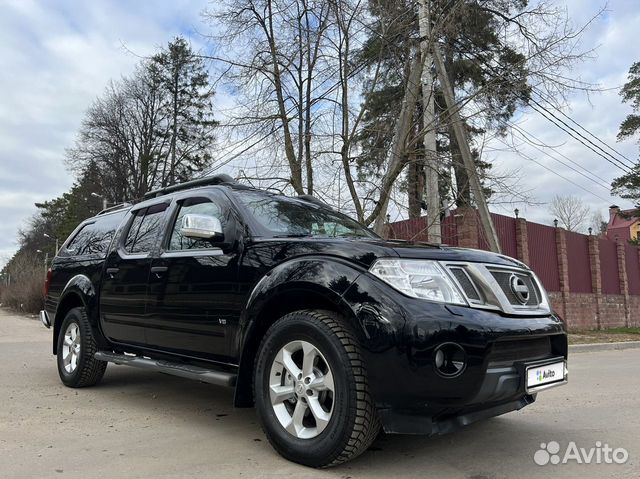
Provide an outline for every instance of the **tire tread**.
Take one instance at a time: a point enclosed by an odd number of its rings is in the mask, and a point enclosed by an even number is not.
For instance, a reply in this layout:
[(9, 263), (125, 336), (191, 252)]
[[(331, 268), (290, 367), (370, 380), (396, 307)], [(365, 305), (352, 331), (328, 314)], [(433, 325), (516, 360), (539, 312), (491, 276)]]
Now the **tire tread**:
[[(336, 466), (353, 459), (367, 450), (379, 433), (381, 425), (374, 402), (369, 392), (367, 375), (364, 361), (358, 343), (352, 334), (343, 323), (340, 316), (331, 311), (317, 310), (302, 310), (285, 315), (274, 323), (270, 329), (275, 327), (295, 315), (304, 314), (311, 320), (322, 324), (328, 328), (341, 344), (348, 359), (353, 376), (353, 384), (356, 400), (355, 405), (350, 412), (350, 416), (354, 418), (353, 427), (348, 436), (339, 441), (339, 446), (328, 462), (319, 466), (324, 468)], [(268, 339), (268, 332), (263, 339), (263, 343)], [(255, 388), (255, 378), (253, 382)]]
[(66, 384), (71, 387), (78, 388), (92, 386), (100, 382), (106, 370), (107, 362), (95, 359), (95, 354), (98, 350), (87, 315), (85, 308), (79, 307), (70, 310), (68, 314), (74, 311), (78, 313), (81, 334), (83, 334), (83, 344), (82, 344), (84, 359), (79, 377), (70, 384)]

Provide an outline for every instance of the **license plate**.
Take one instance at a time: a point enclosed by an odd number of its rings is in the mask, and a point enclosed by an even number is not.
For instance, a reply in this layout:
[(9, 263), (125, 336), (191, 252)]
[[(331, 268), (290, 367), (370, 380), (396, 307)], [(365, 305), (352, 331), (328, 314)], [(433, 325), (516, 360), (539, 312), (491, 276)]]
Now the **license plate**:
[(565, 362), (560, 362), (536, 366), (528, 367), (526, 371), (527, 373), (527, 390), (534, 390), (538, 387), (548, 384), (565, 380)]

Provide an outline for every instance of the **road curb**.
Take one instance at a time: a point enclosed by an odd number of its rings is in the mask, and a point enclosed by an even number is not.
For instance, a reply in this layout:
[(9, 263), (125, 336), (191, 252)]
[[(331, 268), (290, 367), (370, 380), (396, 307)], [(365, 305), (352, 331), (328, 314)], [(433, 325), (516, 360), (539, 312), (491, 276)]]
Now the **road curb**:
[(626, 342), (598, 343), (588, 344), (583, 344), (569, 345), (569, 352), (572, 353), (595, 352), (598, 351), (615, 350), (634, 349), (640, 349), (640, 341), (628, 341)]

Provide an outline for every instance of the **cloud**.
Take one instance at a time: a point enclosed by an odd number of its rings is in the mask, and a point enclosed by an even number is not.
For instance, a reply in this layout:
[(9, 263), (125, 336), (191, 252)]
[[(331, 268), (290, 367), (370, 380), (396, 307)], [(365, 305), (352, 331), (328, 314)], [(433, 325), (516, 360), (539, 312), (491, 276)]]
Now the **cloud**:
[[(630, 107), (622, 104), (618, 92), (626, 80), (628, 70), (633, 62), (640, 60), (633, 42), (640, 24), (640, 13), (634, 0), (615, 0), (608, 3), (606, 13), (592, 25), (585, 35), (582, 44), (583, 49), (595, 48), (594, 59), (588, 59), (572, 68), (567, 74), (599, 85), (604, 91), (596, 93), (575, 92), (569, 96), (567, 108), (563, 111), (586, 129), (633, 161), (638, 162), (638, 147), (633, 140), (617, 144), (616, 137), (620, 123), (630, 112)], [(624, 207), (633, 206), (629, 201), (610, 196), (607, 190), (533, 148), (525, 146), (523, 152), (549, 168), (552, 172), (513, 153), (495, 152), (490, 155), (496, 168), (505, 170), (519, 168), (524, 187), (531, 188), (536, 201), (547, 203), (556, 195), (575, 195), (591, 208), (608, 218), (608, 206), (614, 203)], [(624, 172), (570, 137), (539, 114), (529, 109), (520, 114), (517, 121), (523, 128), (553, 147), (547, 151), (567, 163), (559, 154), (563, 154), (582, 166), (598, 179), (608, 185)], [(575, 24), (583, 23), (595, 14), (601, 6), (596, 3), (571, 0), (567, 4), (569, 15)], [(526, 206), (516, 205), (529, 220), (550, 224), (553, 220), (546, 205)], [(512, 207), (496, 207), (497, 212), (512, 213)]]
[(0, 54), (4, 70), (0, 78), (0, 89), (3, 93), (0, 103), (0, 242), (0, 264), (15, 251), (17, 231), (36, 210), (34, 203), (60, 195), (71, 186), (73, 179), (64, 164), (64, 149), (71, 146), (85, 111), (92, 101), (102, 93), (109, 79), (130, 73), (141, 57), (149, 54), (175, 36), (180, 34), (190, 39), (195, 48), (200, 48), (202, 41), (196, 30), (201, 12), (207, 5), (206, 0), (192, 1), (182, 0), (169, 2), (161, 0), (139, 2), (115, 1), (60, 1), (8, 0), (0, 8)]
[[(0, 257), (10, 255), (15, 249), (16, 232), (35, 211), (34, 203), (60, 195), (69, 188), (73, 179), (64, 166), (64, 149), (71, 146), (85, 111), (93, 99), (100, 95), (109, 80), (130, 73), (141, 56), (147, 55), (180, 33), (190, 39), (196, 49), (202, 48), (205, 43), (196, 31), (209, 31), (211, 27), (202, 25), (200, 14), (207, 5), (207, 0), (149, 0), (134, 2), (122, 0), (71, 1), (39, 0), (5, 0), (0, 8), (0, 54), (3, 70), (0, 77), (0, 185)], [(611, 89), (592, 95), (576, 94), (569, 96), (569, 106), (565, 112), (603, 140), (634, 160), (638, 158), (637, 145), (632, 141), (618, 144), (615, 137), (620, 123), (631, 109), (620, 102), (617, 89), (625, 82), (629, 66), (639, 59), (634, 43), (640, 19), (637, 0), (611, 0), (605, 15), (594, 23), (584, 37), (583, 48), (597, 47), (596, 58), (576, 65), (569, 74)], [(528, 160), (511, 153), (493, 151), (488, 156), (499, 170), (520, 169), (522, 189), (530, 189), (538, 202), (549, 202), (554, 194), (573, 194), (604, 215), (610, 202), (629, 207), (629, 202), (610, 197), (606, 191), (534, 149), (527, 146), (525, 153), (589, 191), (585, 191)], [(555, 127), (537, 113), (527, 109), (516, 119), (525, 129), (551, 145), (557, 145), (550, 153), (560, 152), (582, 165), (607, 184), (621, 172)], [(571, 19), (577, 24), (585, 23), (599, 8), (598, 4), (581, 0), (567, 0), (566, 4)], [(528, 219), (548, 223), (552, 221), (546, 206), (517, 206)], [(223, 110), (233, 105), (231, 95), (220, 87), (215, 104)], [(496, 206), (497, 211), (510, 213), (511, 207)]]

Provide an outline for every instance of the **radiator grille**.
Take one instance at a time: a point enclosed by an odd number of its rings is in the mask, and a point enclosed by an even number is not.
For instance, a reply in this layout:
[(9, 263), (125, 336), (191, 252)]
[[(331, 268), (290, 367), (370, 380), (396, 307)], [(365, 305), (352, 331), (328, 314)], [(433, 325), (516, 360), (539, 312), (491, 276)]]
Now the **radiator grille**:
[[(531, 275), (519, 273), (513, 273), (509, 271), (491, 271), (492, 275), (495, 279), (511, 305), (522, 306), (538, 306), (541, 301), (540, 293)], [(517, 298), (511, 288), (511, 278), (514, 274), (522, 280), (529, 290), (529, 298), (524, 304)]]

